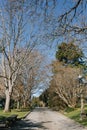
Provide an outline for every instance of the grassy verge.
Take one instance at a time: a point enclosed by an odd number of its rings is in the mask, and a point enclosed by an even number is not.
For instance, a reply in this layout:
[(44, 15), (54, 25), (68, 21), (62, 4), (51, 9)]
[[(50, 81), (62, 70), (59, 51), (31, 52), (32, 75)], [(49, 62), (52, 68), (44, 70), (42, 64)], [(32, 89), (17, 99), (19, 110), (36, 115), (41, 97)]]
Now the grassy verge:
[[(76, 121), (77, 122), (78, 122), (83, 125), (86, 126), (87, 126), (87, 116), (85, 119), (81, 120), (80, 119), (80, 108), (77, 108), (73, 109), (67, 108), (64, 113), (64, 115), (65, 115), (70, 118)], [(85, 112), (87, 113), (87, 105), (85, 108)]]
[(24, 110), (18, 110), (14, 109), (12, 110), (10, 111), (12, 112), (8, 112), (4, 113), (3, 110), (0, 110), (0, 119), (3, 119), (11, 115), (16, 114), (18, 115), (18, 118), (22, 118), (29, 113), (29, 110), (28, 109)]

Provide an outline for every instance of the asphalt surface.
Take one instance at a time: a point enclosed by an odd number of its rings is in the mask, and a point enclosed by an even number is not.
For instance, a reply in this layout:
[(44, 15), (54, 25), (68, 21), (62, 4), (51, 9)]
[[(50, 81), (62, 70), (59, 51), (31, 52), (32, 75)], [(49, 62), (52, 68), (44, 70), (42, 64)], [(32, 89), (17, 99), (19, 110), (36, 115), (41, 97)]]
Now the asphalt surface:
[(57, 112), (49, 110), (50, 109), (44, 108), (37, 108), (29, 114), (24, 120), (19, 121), (16, 125), (15, 127), (15, 124), (13, 128), (10, 129), (13, 130), (87, 130), (87, 128), (85, 128), (78, 123), (76, 123), (76, 122), (72, 120)]

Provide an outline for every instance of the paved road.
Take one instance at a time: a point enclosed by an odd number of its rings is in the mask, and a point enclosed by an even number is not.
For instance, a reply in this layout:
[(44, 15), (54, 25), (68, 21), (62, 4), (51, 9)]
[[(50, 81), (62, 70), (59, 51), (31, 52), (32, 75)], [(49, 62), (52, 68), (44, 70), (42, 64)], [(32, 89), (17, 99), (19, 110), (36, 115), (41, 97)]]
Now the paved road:
[(19, 129), (16, 127), (16, 130), (87, 130), (87, 128), (85, 128), (79, 124), (77, 123), (76, 123), (70, 119), (61, 114), (57, 112), (52, 111), (46, 108), (37, 108), (27, 116), (25, 120), (22, 121), (24, 122), (20, 122)]
[(46, 108), (38, 108), (36, 109), (28, 116), (27, 117), (28, 120), (29, 118), (32, 123), (33, 121), (31, 129), (32, 128), (34, 130), (87, 130), (87, 129), (85, 129), (80, 125), (69, 119), (63, 115), (57, 112), (52, 111)]

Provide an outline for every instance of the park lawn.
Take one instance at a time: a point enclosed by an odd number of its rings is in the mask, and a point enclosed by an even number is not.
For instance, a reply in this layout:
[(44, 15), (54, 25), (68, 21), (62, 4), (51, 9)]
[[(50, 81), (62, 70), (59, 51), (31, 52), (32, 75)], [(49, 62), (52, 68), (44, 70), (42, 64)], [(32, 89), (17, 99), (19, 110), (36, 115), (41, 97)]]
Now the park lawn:
[(12, 109), (11, 112), (6, 112), (6, 113), (2, 111), (4, 110), (0, 110), (0, 119), (2, 119), (10, 116), (11, 115), (15, 114), (18, 115), (18, 118), (22, 118), (26, 116), (24, 115), (27, 115), (29, 112), (28, 108), (27, 110), (20, 110)]
[[(87, 126), (87, 116), (85, 119), (81, 120), (80, 119), (80, 108), (71, 109), (69, 108), (65, 110), (67, 111), (63, 112), (65, 113), (63, 114), (70, 118), (76, 121), (77, 122), (78, 122), (83, 125), (86, 126)], [(87, 105), (85, 108), (85, 112), (87, 113)]]

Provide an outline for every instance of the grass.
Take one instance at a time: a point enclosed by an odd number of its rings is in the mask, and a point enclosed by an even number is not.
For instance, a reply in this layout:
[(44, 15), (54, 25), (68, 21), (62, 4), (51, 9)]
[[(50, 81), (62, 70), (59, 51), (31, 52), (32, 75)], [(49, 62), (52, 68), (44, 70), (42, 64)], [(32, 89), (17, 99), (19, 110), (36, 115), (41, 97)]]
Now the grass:
[(11, 115), (16, 114), (18, 115), (18, 118), (23, 118), (27, 113), (28, 115), (29, 111), (28, 109), (24, 110), (20, 110), (12, 109), (11, 112), (6, 112), (6, 113), (2, 111), (4, 110), (0, 110), (0, 120), (1, 120)]
[[(83, 125), (86, 126), (87, 126), (87, 116), (85, 119), (81, 120), (80, 119), (80, 108), (70, 109), (72, 108), (67, 108), (64, 113), (64, 115), (65, 115), (70, 118), (76, 121), (77, 122), (78, 122)], [(87, 105), (85, 108), (85, 112), (87, 113)]]

